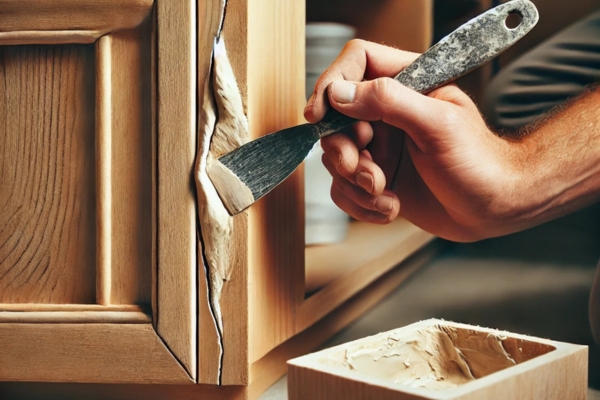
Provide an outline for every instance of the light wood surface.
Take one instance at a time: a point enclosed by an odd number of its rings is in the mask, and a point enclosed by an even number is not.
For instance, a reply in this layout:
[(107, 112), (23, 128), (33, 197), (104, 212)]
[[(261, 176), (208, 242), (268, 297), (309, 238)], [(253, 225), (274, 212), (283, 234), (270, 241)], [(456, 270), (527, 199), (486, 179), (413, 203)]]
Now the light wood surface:
[(96, 43), (96, 152), (96, 213), (97, 235), (96, 260), (96, 302), (101, 305), (111, 304), (112, 264), (112, 149), (112, 89), (111, 85), (112, 75), (112, 59), (111, 48), (112, 36), (108, 35), (100, 38)]
[(49, 31), (82, 30), (106, 32), (133, 28), (139, 25), (150, 12), (153, 1), (149, 0), (3, 0), (0, 4), (0, 32), (21, 31)]
[(5, 311), (0, 311), (0, 323), (25, 323), (29, 324), (44, 323), (64, 324), (77, 323), (122, 323), (135, 324), (143, 323), (147, 324), (151, 323), (151, 319), (149, 315), (140, 311), (97, 311), (29, 311), (25, 312)]
[[(198, 249), (198, 294), (199, 298), (198, 305), (199, 309), (198, 332), (199, 343), (198, 348), (198, 382), (208, 384), (219, 384), (221, 380), (222, 359), (223, 355), (222, 350), (223, 340), (219, 333), (216, 320), (210, 302), (211, 291), (208, 267), (205, 263), (203, 252), (203, 245), (200, 231), (198, 231), (197, 245)], [(198, 20), (197, 45), (198, 62), (197, 69), (197, 91), (199, 99), (198, 109), (201, 110), (205, 107), (204, 102), (205, 85), (212, 79), (211, 66), (212, 62), (213, 46), (222, 26), (225, 8), (225, 0), (212, 0), (198, 3)], [(198, 135), (200, 135), (202, 115), (199, 111), (198, 117), (199, 121)], [(227, 330), (235, 321), (227, 320)], [(198, 143), (202, 143), (202, 138), (198, 136)], [(228, 19), (235, 19), (236, 13)], [(199, 230), (203, 228), (201, 220)]]
[(19, 323), (1, 323), (0, 328), (0, 346), (3, 350), (0, 354), (0, 380), (7, 381), (105, 382), (120, 383), (191, 383), (191, 378), (178, 362), (156, 334), (151, 324), (125, 324), (87, 323), (79, 324), (41, 323), (37, 324)]
[[(221, 379), (222, 385), (247, 385), (249, 380), (249, 363), (248, 358), (250, 338), (250, 318), (249, 314), (250, 304), (250, 285), (249, 266), (251, 262), (249, 250), (250, 221), (247, 213), (241, 213), (234, 217), (234, 231), (232, 239), (236, 250), (232, 256), (232, 274), (230, 280), (225, 283), (221, 295), (221, 309), (223, 317), (223, 353)], [(248, 36), (250, 27), (250, 14), (252, 7), (264, 8), (264, 0), (256, 1), (241, 0), (227, 3), (227, 7), (221, 33), (226, 44), (230, 62), (236, 78), (246, 116), (250, 118), (247, 107), (250, 101), (248, 97), (248, 74), (249, 62), (254, 56), (250, 47), (251, 40)], [(253, 122), (249, 119), (250, 134), (252, 135)], [(255, 17), (262, 19), (259, 12)], [(218, 4), (218, 0), (213, 3)]]
[(156, 294), (158, 306), (156, 328), (168, 347), (196, 380), (197, 274), (196, 219), (192, 181), (196, 138), (196, 1), (186, 0), (181, 2), (159, 1), (156, 5), (157, 16), (158, 80), (157, 115), (158, 143), (157, 147), (158, 185), (157, 290)]
[(328, 245), (307, 246), (305, 253), (306, 260), (305, 273), (305, 289), (308, 296), (345, 275), (352, 273), (370, 263), (374, 264), (380, 268), (385, 268), (378, 260), (388, 255), (396, 255), (401, 259), (413, 251), (411, 247), (412, 242), (421, 238), (427, 240), (433, 237), (403, 219), (398, 219), (387, 225), (382, 226), (356, 221), (352, 221), (349, 226), (349, 231), (346, 239), (340, 243)]
[(160, 399), (185, 400), (193, 398), (200, 398), (204, 400), (239, 399), (255, 399), (268, 387), (286, 372), (285, 361), (313, 350), (320, 344), (378, 302), (412, 273), (438, 252), (443, 242), (434, 242), (397, 268), (392, 270), (330, 314), (330, 317), (322, 320), (305, 331), (282, 344), (272, 351), (265, 357), (252, 365), (250, 386), (176, 385), (141, 385), (121, 384), (117, 385), (64, 383), (54, 384), (29, 382), (25, 383), (17, 382), (8, 383), (0, 381), (0, 398), (8, 400), (18, 399), (71, 400), (84, 398), (94, 400), (116, 399), (131, 400), (141, 399), (148, 400)]
[(365, 223), (352, 223), (346, 240), (343, 244), (323, 247), (313, 247), (307, 248), (307, 282), (312, 278), (321, 283), (328, 282), (324, 287), (306, 299), (297, 311), (296, 324), (296, 331), (300, 332), (326, 315), (359, 291), (432, 240), (434, 236), (401, 219), (388, 225), (382, 226)]
[(89, 45), (71, 45), (45, 46), (0, 46), (0, 92), (3, 99), (0, 103), (0, 178), (0, 294), (0, 303), (95, 303), (95, 261), (96, 245), (94, 155), (94, 73), (94, 47)]
[[(295, 308), (303, 298), (304, 252), (304, 187), (303, 169), (299, 170), (249, 209), (248, 253), (250, 290), (249, 295), (249, 362), (256, 361), (272, 349), (295, 334)], [(303, 122), (302, 113), (305, 104), (304, 93), (304, 1), (298, 0), (293, 1), (265, 0), (261, 2), (249, 2), (247, 39), (248, 55), (246, 76), (248, 115), (251, 137), (255, 137)]]
[(77, 312), (82, 311), (111, 311), (134, 312), (145, 312), (143, 307), (136, 305), (108, 305), (106, 306), (94, 304), (55, 304), (33, 303), (17, 303), (9, 304), (5, 303), (0, 305), (0, 311), (23, 312), (34, 312), (39, 311), (43, 312), (64, 311), (73, 311)]
[[(249, 363), (255, 356), (250, 353), (258, 348), (262, 355), (293, 334), (293, 309), (297, 301), (302, 299), (303, 253), (303, 210), (302, 177), (297, 173), (250, 210), (235, 217), (234, 223), (236, 250), (234, 255), (231, 279), (224, 284), (220, 302), (223, 316), (223, 341), (222, 384), (248, 384)], [(222, 33), (242, 97), (250, 128), (250, 137), (255, 138), (275, 130), (299, 123), (304, 102), (303, 95), (304, 69), (302, 64), (304, 47), (304, 3), (297, 0), (286, 2), (271, 0), (228, 2)], [(222, 3), (217, 0), (203, 4), (200, 10), (199, 39), (199, 87), (202, 94), (215, 29), (218, 25)], [(205, 294), (200, 297), (201, 324), (199, 329), (200, 345), (201, 382), (214, 381), (217, 371), (212, 358), (203, 358), (202, 351), (216, 355), (215, 329), (209, 318)]]
[(197, 399), (206, 400), (247, 400), (248, 387), (240, 386), (189, 385), (141, 384), (78, 384), (74, 383), (68, 384), (61, 384), (30, 382), (16, 382), (4, 383), (0, 382), (0, 398), (7, 400), (106, 400), (189, 400)]
[[(315, 400), (336, 398), (353, 399), (436, 399), (440, 400), (451, 399), (460, 400), (473, 399), (583, 399), (587, 398), (587, 346), (577, 345), (526, 336), (503, 331), (501, 335), (521, 345), (525, 353), (529, 342), (533, 347), (543, 345), (545, 350), (539, 355), (526, 361), (515, 360), (517, 364), (451, 389), (441, 390), (434, 390), (401, 385), (364, 375), (354, 371), (342, 369), (326, 365), (320, 360), (335, 351), (343, 351), (350, 346), (359, 345), (362, 339), (292, 360), (288, 364), (288, 397), (292, 400)], [(439, 324), (459, 329), (472, 329), (492, 334), (495, 330), (439, 320), (427, 320), (399, 329), (413, 329)], [(521, 348), (514, 352), (520, 355)], [(546, 352), (548, 346), (554, 350)]]
[(109, 113), (110, 151), (110, 182), (107, 188), (111, 194), (110, 217), (111, 222), (110, 241), (110, 304), (149, 304), (151, 295), (152, 262), (153, 208), (152, 200), (155, 195), (152, 184), (152, 167), (153, 161), (152, 144), (155, 138), (152, 131), (151, 92), (152, 84), (150, 50), (150, 20), (146, 20), (138, 29), (131, 31), (121, 31), (109, 35), (110, 83), (105, 92), (105, 97), (110, 99)]
[(97, 38), (102, 35), (100, 31), (88, 31), (84, 30), (76, 31), (67, 31), (29, 31), (7, 32), (0, 32), (0, 45), (14, 45), (37, 44), (90, 44), (95, 42)]

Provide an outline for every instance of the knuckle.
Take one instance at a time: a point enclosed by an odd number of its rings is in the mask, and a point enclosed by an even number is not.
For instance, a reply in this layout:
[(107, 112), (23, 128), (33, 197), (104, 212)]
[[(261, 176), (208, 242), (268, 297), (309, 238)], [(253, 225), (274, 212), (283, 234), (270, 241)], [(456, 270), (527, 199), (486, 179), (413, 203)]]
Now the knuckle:
[(344, 46), (343, 50), (351, 51), (351, 52), (359, 50), (359, 51), (363, 51), (366, 47), (366, 41), (361, 39), (351, 39), (351, 40), (347, 42)]
[(345, 198), (346, 198), (339, 186), (340, 185), (337, 185), (335, 181), (332, 184), (330, 191), (330, 195), (332, 200), (336, 206), (337, 206), (344, 211), (348, 212), (345, 208)]
[(386, 225), (390, 223), (392, 218), (388, 215), (384, 215), (376, 211), (366, 211), (365, 213), (365, 217), (364, 221), (367, 222), (380, 225)]
[(451, 127), (456, 125), (460, 123), (461, 117), (455, 108), (456, 107), (441, 107), (434, 113), (431, 115), (435, 115), (437, 120), (438, 126)]

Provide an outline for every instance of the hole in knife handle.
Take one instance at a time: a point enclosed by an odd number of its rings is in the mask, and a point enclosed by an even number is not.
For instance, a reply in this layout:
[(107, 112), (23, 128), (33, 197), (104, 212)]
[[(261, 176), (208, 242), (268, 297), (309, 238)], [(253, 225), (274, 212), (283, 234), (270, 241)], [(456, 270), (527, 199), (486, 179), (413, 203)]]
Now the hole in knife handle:
[(518, 10), (511, 10), (508, 14), (507, 18), (505, 20), (505, 25), (507, 29), (513, 30), (517, 28), (518, 28), (522, 21), (523, 17), (522, 13)]

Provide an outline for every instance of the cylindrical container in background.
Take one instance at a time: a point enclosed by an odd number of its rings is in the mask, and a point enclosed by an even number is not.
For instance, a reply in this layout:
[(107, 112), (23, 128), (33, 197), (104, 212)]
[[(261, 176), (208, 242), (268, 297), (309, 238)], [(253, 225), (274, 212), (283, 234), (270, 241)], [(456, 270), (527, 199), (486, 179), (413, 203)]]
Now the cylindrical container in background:
[[(330, 190), (332, 179), (329, 173), (322, 164), (321, 159), (323, 152), (318, 142), (305, 160), (305, 192), (306, 214), (305, 240), (307, 245), (339, 243), (344, 240), (347, 234), (349, 217), (334, 204), (330, 196)], [(355, 37), (355, 28), (337, 23), (320, 22), (318, 23), (308, 23), (306, 27), (306, 97), (309, 98), (319, 77), (325, 70), (337, 57), (346, 43)]]

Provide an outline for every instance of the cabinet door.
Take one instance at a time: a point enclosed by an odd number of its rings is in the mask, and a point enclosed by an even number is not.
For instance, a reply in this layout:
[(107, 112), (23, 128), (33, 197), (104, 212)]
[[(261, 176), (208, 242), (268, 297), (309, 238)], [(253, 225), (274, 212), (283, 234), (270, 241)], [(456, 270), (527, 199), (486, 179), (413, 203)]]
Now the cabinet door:
[[(158, 193), (166, 189), (157, 184), (157, 134), (155, 44), (156, 13), (177, 21), (164, 31), (163, 41), (170, 41), (171, 61), (193, 54), (192, 3), (160, 4), (155, 9), (152, 0), (2, 0), (0, 10), (0, 381), (148, 382), (193, 383), (196, 373), (195, 252), (172, 254), (163, 250), (172, 244), (160, 236), (158, 218), (168, 205), (157, 204)], [(164, 69), (164, 77), (178, 76), (171, 90), (193, 87), (193, 73), (183, 70)], [(179, 109), (178, 121), (192, 120), (194, 103), (181, 96), (172, 98), (171, 106)], [(173, 123), (182, 135), (194, 133), (189, 125)], [(188, 187), (189, 204), (193, 211), (193, 197)], [(194, 232), (186, 232), (193, 240)]]

